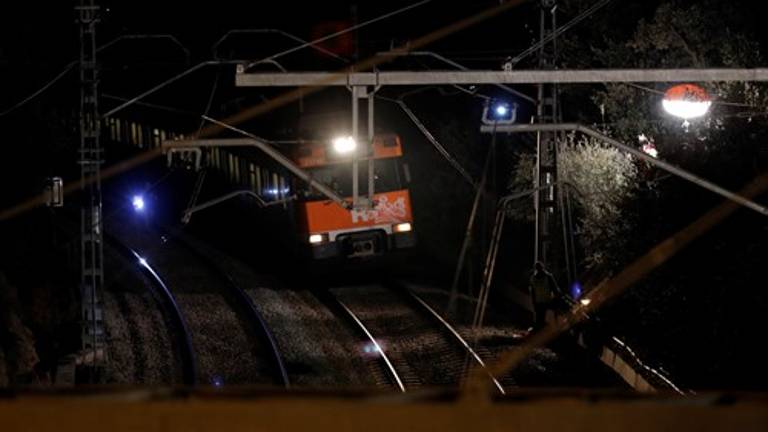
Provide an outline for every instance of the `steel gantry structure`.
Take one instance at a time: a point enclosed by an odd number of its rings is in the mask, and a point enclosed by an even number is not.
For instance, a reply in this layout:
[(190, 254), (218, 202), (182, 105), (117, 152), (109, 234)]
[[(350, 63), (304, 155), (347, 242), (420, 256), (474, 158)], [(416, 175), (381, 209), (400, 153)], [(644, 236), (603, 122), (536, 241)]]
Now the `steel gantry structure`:
[[(660, 69), (605, 69), (583, 70), (531, 70), (395, 71), (358, 72), (350, 71), (328, 72), (247, 72), (239, 67), (234, 79), (237, 87), (345, 87), (353, 89), (353, 107), (358, 108), (357, 98), (368, 98), (369, 106), (373, 105), (372, 92), (365, 89), (377, 90), (384, 86), (470, 85), (499, 84), (592, 84), (642, 82), (726, 82), (741, 81), (764, 82), (768, 81), (768, 68), (752, 68)], [(495, 128), (500, 132), (515, 130), (521, 131), (518, 126), (501, 125), (497, 126), (484, 126), (485, 132)], [(372, 106), (368, 113), (368, 128), (372, 131), (374, 124), (373, 111)], [(556, 132), (564, 130), (561, 128), (545, 129), (530, 129), (526, 131)], [(358, 114), (354, 110), (353, 118), (358, 120)]]
[[(556, 47), (542, 44), (541, 61), (542, 70), (518, 70), (384, 71), (362, 72), (347, 70), (336, 72), (284, 72), (280, 73), (246, 72), (244, 68), (238, 68), (235, 78), (236, 86), (243, 87), (345, 87), (352, 89), (355, 136), (357, 125), (357, 100), (361, 97), (369, 97), (368, 124), (369, 131), (373, 129), (373, 102), (369, 89), (377, 90), (383, 86), (474, 85), (525, 84), (536, 85), (538, 90), (537, 125), (485, 125), (480, 129), (484, 132), (534, 132), (539, 134), (538, 156), (541, 166), (536, 179), (537, 223), (537, 246), (535, 260), (550, 261), (546, 253), (552, 238), (551, 225), (555, 219), (554, 209), (558, 198), (555, 188), (562, 183), (556, 179), (556, 135), (569, 131), (578, 131), (594, 136), (595, 131), (580, 125), (562, 125), (557, 105), (557, 84), (591, 84), (642, 82), (697, 82), (768, 81), (768, 68), (652, 69), (621, 69), (565, 70), (552, 68)], [(763, 214), (768, 214), (764, 207), (679, 168), (655, 159), (650, 163)], [(553, 10), (554, 2), (542, 1), (542, 40), (555, 40), (549, 37), (557, 26)], [(601, 134), (598, 139), (626, 151), (634, 149)], [(653, 159), (640, 152), (629, 152), (645, 159)], [(355, 187), (354, 203), (359, 206), (358, 191)], [(565, 248), (572, 248), (565, 234)], [(567, 273), (572, 277), (572, 263)], [(366, 198), (362, 204), (371, 204)], [(373, 180), (369, 171), (369, 183)]]

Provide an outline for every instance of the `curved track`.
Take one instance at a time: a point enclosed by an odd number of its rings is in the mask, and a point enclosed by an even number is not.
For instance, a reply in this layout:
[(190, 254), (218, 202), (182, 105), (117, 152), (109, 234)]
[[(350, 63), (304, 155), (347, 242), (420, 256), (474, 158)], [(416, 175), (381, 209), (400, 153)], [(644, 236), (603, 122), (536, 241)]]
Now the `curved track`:
[(196, 369), (197, 361), (187, 323), (176, 300), (171, 291), (160, 276), (146, 261), (141, 255), (112, 236), (108, 236), (107, 240), (111, 246), (131, 262), (136, 262), (141, 272), (151, 281), (153, 293), (158, 297), (164, 312), (176, 335), (178, 356), (181, 362), (182, 380), (185, 385), (192, 386), (196, 384), (197, 371)]
[(286, 388), (290, 385), (283, 361), (270, 329), (247, 294), (206, 253), (204, 246), (198, 246), (182, 234), (163, 229), (139, 219), (114, 220), (108, 228), (120, 241), (136, 251), (146, 264), (151, 266), (162, 275), (166, 286), (172, 291), (178, 307), (184, 315), (197, 359), (197, 383), (217, 387), (229, 385), (258, 385), (275, 384)]
[(424, 312), (430, 316), (442, 326), (446, 332), (456, 340), (456, 342), (462, 346), (466, 352), (471, 362), (476, 363), (480, 368), (484, 370), (489, 378), (497, 389), (502, 395), (506, 393), (503, 387), (499, 381), (490, 371), (483, 360), (467, 341), (461, 335), (454, 327), (425, 301), (411, 290), (398, 285), (398, 289), (402, 290), (416, 302)]
[(381, 367), (385, 368), (393, 386), (401, 391), (424, 385), (459, 385), (467, 372), (465, 362), (467, 358), (485, 371), (501, 394), (505, 394), (504, 387), (491, 375), (482, 359), (464, 338), (443, 318), (417, 295), (396, 282), (388, 281), (374, 285), (332, 289), (342, 292), (318, 294), (322, 299), (340, 317), (354, 325), (378, 353)]
[(375, 359), (375, 365), (371, 365), (374, 372), (378, 367), (386, 377), (386, 383), (375, 373), (374, 380), (382, 387), (389, 385), (402, 392), (406, 392), (406, 382), (400, 376), (395, 366), (393, 361), (370, 331), (356, 314), (346, 305), (341, 301), (326, 291), (319, 292), (315, 290), (314, 295), (324, 304), (337, 316), (341, 317), (356, 329), (366, 347), (363, 351), (367, 354), (373, 354), (373, 356), (366, 357), (366, 361)]
[(264, 346), (268, 347), (270, 354), (270, 359), (275, 383), (290, 389), (290, 381), (286, 366), (273, 333), (271, 329), (249, 295), (235, 282), (233, 278), (208, 256), (203, 253), (194, 246), (179, 236), (165, 231), (171, 236), (188, 250), (197, 256), (215, 273), (225, 282), (224, 286), (229, 292), (232, 298), (240, 305), (241, 313), (251, 324), (252, 328)]

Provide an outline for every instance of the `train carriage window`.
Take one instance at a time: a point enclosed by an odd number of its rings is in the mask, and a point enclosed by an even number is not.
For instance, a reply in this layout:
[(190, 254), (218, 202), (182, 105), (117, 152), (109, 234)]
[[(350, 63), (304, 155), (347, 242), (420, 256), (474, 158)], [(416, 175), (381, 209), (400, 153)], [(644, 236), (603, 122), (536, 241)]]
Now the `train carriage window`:
[(130, 128), (131, 132), (131, 140), (130, 140), (133, 145), (140, 148), (140, 146), (138, 138), (138, 133), (137, 124), (133, 121)]
[(272, 188), (270, 191), (270, 195), (273, 199), (277, 199), (279, 197), (280, 189), (280, 183), (278, 175), (276, 173), (272, 173)]
[(242, 184), (241, 172), (242, 162), (242, 158), (235, 156), (235, 181), (238, 185)]
[[(353, 190), (351, 164), (338, 164), (311, 169), (313, 178), (327, 185), (339, 194), (346, 197), (352, 196)], [(387, 192), (402, 189), (402, 179), (398, 167), (398, 160), (393, 158), (375, 160), (374, 166), (374, 193)], [(359, 184), (359, 194), (367, 194), (368, 190), (368, 167), (367, 163), (361, 163), (358, 168)], [(305, 192), (309, 199), (326, 199), (316, 191)]]
[(144, 142), (144, 138), (143, 136), (144, 130), (141, 124), (137, 123), (136, 126), (136, 133), (138, 146), (143, 149), (144, 147), (145, 149)]
[(139, 144), (141, 149), (147, 148), (145, 136), (145, 129), (142, 124), (137, 124), (137, 135)]
[(262, 190), (262, 195), (266, 195), (268, 190), (270, 186), (270, 182), (268, 170), (264, 169), (262, 171), (262, 187), (261, 192)]
[(286, 186), (286, 182), (284, 177), (280, 176), (279, 189), (279, 195), (280, 199), (284, 199), (288, 194), (288, 191)]
[(258, 191), (257, 190), (256, 187), (255, 170), (255, 166), (253, 163), (249, 163), (249, 167), (248, 184), (250, 190), (254, 192)]

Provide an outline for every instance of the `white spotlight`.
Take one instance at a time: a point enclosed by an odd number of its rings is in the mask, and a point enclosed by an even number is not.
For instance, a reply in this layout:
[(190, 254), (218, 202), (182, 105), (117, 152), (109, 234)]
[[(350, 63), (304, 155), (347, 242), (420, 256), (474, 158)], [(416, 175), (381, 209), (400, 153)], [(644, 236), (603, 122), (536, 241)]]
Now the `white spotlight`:
[(346, 136), (344, 137), (338, 137), (333, 140), (333, 145), (334, 149), (337, 153), (344, 154), (350, 153), (354, 151), (357, 146), (356, 142), (354, 138), (350, 136)]

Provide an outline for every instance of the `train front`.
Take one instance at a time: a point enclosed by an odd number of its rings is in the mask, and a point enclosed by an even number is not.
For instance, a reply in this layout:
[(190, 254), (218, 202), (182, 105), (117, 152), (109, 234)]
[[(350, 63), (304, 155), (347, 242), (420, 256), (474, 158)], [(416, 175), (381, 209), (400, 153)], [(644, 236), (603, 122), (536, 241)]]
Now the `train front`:
[[(304, 241), (314, 259), (372, 257), (415, 246), (416, 242), (410, 194), (406, 185), (410, 182), (408, 167), (402, 161), (402, 144), (399, 136), (393, 134), (374, 137), (369, 157), (358, 157), (359, 196), (366, 197), (368, 193), (368, 162), (373, 161), (373, 204), (370, 209), (346, 209), (315, 191), (307, 190), (300, 194), (300, 201), (296, 207)], [(298, 147), (295, 157), (297, 164), (310, 172), (314, 179), (332, 187), (337, 193), (352, 202), (353, 186), (352, 156), (357, 146), (349, 137), (329, 143), (313, 143)]]

